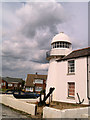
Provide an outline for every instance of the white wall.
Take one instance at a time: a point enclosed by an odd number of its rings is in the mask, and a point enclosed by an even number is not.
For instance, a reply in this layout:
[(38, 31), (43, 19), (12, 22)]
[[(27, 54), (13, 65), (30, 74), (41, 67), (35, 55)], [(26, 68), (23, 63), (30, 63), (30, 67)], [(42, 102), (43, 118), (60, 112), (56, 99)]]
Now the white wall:
[(5, 105), (13, 108), (17, 110), (19, 110), (32, 115), (35, 115), (36, 109), (36, 105), (34, 104), (26, 103), (26, 102), (19, 99), (15, 99), (15, 98), (11, 96), (11, 97), (7, 95), (0, 95), (1, 98), (2, 96), (2, 101), (0, 101), (1, 103)]
[[(56, 63), (55, 59), (51, 59), (53, 60), (50, 60), (48, 72), (47, 82), (46, 85), (47, 83), (46, 89), (46, 93), (48, 93), (50, 88), (51, 87), (55, 87), (56, 89), (56, 83), (57, 71), (56, 72), (57, 62)], [(55, 92), (53, 92), (53, 96), (55, 99)], [(54, 91), (55, 91), (55, 90), (54, 89)]]
[(90, 96), (90, 55), (88, 58), (88, 81), (89, 79), (88, 83), (89, 87), (88, 85), (89, 91), (89, 98)]
[(70, 53), (71, 51), (71, 49), (65, 48), (53, 48), (55, 49), (51, 49), (51, 51), (50, 55), (66, 55)]
[[(57, 62), (57, 63), (54, 61), (50, 61), (49, 71), (48, 72), (47, 87), (46, 89), (48, 89), (52, 86), (53, 87), (55, 87), (54, 95), (53, 96), (53, 100), (56, 101), (67, 102), (74, 103), (78, 102), (77, 95), (76, 93), (79, 93), (81, 100), (84, 99), (84, 104), (88, 104), (87, 93), (87, 60), (84, 56), (83, 58), (79, 58), (75, 59), (75, 75), (67, 75), (68, 71), (68, 62), (66, 61)], [(75, 101), (74, 99), (70, 99), (66, 98), (68, 97), (68, 85), (67, 83), (70, 82), (75, 82)]]
[(88, 116), (90, 116), (90, 114), (88, 114), (88, 112), (90, 109), (90, 107), (77, 108), (71, 109), (67, 109), (61, 110), (53, 108), (48, 107), (44, 107), (43, 110), (43, 118), (88, 118)]

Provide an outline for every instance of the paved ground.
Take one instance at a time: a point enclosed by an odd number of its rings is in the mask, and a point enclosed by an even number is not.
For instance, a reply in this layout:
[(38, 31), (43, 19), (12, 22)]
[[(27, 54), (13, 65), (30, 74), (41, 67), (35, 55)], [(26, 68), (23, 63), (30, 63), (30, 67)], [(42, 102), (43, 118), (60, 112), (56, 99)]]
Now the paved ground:
[(27, 118), (27, 115), (22, 114), (21, 112), (17, 111), (5, 106), (0, 104), (0, 115), (2, 115), (2, 118)]
[[(41, 118), (42, 116), (42, 111), (43, 107), (40, 108), (40, 107), (37, 108), (37, 112), (38, 111), (36, 116), (31, 116), (20, 112), (5, 106), (0, 104), (0, 115), (2, 115), (2, 118), (10, 118), (8, 120), (11, 118), (22, 118), (25, 120), (25, 118), (29, 118), (29, 120), (31, 120), (31, 118)], [(90, 116), (89, 119), (90, 120)], [(0, 120), (1, 120), (1, 119), (0, 118)], [(13, 119), (13, 120), (14, 120), (15, 119)], [(86, 118), (86, 120), (87, 120), (87, 119)]]

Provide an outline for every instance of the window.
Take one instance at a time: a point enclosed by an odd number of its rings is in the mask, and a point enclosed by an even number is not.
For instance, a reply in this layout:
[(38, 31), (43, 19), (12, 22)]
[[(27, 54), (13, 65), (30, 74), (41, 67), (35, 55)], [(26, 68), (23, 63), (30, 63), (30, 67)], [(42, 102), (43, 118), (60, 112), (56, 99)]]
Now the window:
[(12, 87), (12, 84), (8, 84), (9, 87)]
[(62, 44), (62, 45), (64, 49), (64, 41)]
[(59, 42), (57, 42), (57, 48), (59, 48)]
[(30, 87), (26, 87), (26, 91), (30, 91)]
[(61, 48), (63, 48), (63, 43), (61, 41)]
[(39, 79), (34, 79), (36, 80), (32, 83), (35, 84), (35, 83), (38, 84), (43, 84), (43, 80)]
[(5, 87), (5, 82), (3, 84)]
[(74, 97), (75, 95), (75, 83), (73, 82), (69, 82), (68, 85), (68, 97)]
[(66, 48), (68, 48), (68, 43), (66, 43)]
[(55, 44), (55, 49), (56, 47), (56, 42)]
[(14, 84), (14, 87), (17, 87), (17, 84)]
[(54, 48), (54, 46), (56, 45), (52, 44), (52, 48)]
[(35, 87), (35, 91), (41, 91), (42, 89), (42, 87)]
[(70, 43), (64, 42), (56, 42), (52, 44), (52, 48), (70, 48)]
[(26, 87), (26, 91), (29, 92), (33, 92), (33, 87)]
[(5, 86), (5, 82), (0, 83), (3, 85), (1, 86)]
[(75, 71), (75, 61), (73, 60), (69, 61), (68, 62), (68, 73), (74, 73)]

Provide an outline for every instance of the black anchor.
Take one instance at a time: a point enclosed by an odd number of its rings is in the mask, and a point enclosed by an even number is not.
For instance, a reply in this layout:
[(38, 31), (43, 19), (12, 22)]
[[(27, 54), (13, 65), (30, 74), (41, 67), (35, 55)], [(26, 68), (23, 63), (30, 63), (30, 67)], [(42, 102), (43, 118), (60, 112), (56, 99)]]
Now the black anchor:
[(77, 92), (77, 98), (78, 96), (79, 103), (76, 104), (82, 104), (84, 102), (84, 98), (81, 102), (79, 94)]

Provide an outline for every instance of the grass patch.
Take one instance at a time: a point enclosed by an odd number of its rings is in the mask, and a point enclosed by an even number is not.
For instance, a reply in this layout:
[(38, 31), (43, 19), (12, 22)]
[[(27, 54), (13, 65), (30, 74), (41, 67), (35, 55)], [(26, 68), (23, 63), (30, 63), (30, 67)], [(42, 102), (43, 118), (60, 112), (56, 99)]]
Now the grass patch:
[(90, 105), (77, 104), (69, 103), (67, 103), (54, 101), (50, 103), (50, 107), (51, 107), (62, 110), (65, 109), (71, 109), (83, 107), (87, 107), (90, 106)]

